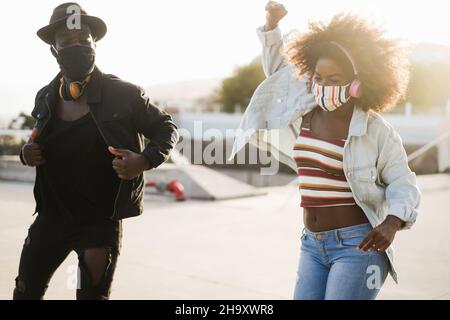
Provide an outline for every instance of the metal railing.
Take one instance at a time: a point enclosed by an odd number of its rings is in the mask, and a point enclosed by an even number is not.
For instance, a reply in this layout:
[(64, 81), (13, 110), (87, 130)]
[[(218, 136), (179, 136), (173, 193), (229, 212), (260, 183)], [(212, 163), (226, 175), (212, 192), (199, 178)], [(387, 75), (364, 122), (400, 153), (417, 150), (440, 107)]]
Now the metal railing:
[(421, 147), (415, 151), (408, 155), (408, 162), (410, 162), (414, 160), (424, 154), (429, 150), (438, 144), (442, 141), (450, 137), (450, 130), (447, 131), (436, 138)]

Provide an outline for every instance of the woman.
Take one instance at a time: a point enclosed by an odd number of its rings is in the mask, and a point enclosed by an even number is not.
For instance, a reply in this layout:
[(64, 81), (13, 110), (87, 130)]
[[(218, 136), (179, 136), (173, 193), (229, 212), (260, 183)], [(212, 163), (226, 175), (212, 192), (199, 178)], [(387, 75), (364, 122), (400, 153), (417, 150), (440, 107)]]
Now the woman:
[(266, 26), (257, 29), (263, 47), (263, 65), (267, 78), (255, 92), (243, 118), (239, 132), (247, 133), (236, 137), (234, 151), (238, 151), (248, 139), (262, 149), (271, 135), (270, 147), (274, 155), (297, 171), (300, 183), (301, 204), (305, 228), (301, 236), (301, 253), (293, 299), (375, 299), (389, 272), (397, 283), (394, 267), (392, 243), (397, 231), (410, 228), (415, 222), (421, 195), (416, 183), (416, 176), (409, 168), (405, 150), (398, 134), (378, 113), (396, 104), (405, 91), (408, 78), (407, 66), (396, 41), (385, 39), (380, 31), (360, 18), (350, 15), (336, 15), (329, 24), (311, 23), (308, 32), (298, 36), (284, 48), (278, 23), (287, 13), (283, 5), (270, 1), (266, 6)]

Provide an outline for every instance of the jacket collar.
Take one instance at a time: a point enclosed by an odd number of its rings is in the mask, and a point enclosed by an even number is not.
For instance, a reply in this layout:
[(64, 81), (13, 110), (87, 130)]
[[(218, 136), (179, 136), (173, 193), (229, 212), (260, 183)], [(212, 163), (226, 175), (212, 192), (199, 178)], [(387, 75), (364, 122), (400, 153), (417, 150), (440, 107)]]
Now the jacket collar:
[(91, 79), (87, 87), (87, 102), (88, 104), (97, 103), (101, 102), (101, 82), (103, 74), (98, 68), (96, 65), (92, 73)]
[(367, 129), (369, 114), (369, 112), (365, 111), (356, 105), (355, 105), (353, 109), (353, 111), (349, 127), (349, 136), (361, 136), (366, 134), (367, 133)]
[[(89, 105), (101, 102), (101, 83), (103, 74), (96, 65), (91, 75), (91, 79), (89, 83), (86, 88), (87, 102)], [(59, 94), (60, 79), (62, 76), (61, 72), (59, 72), (54, 79), (50, 82), (49, 87), (49, 92), (50, 98), (52, 102), (51, 105), (54, 105), (54, 103)]]

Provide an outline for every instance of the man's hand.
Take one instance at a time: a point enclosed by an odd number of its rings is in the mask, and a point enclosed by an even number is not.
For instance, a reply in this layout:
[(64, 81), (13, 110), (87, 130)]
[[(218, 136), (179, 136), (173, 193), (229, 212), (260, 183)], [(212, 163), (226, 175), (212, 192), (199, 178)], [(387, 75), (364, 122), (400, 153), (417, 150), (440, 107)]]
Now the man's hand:
[(371, 249), (380, 252), (385, 252), (388, 247), (390, 246), (394, 239), (396, 232), (401, 229), (404, 223), (402, 220), (392, 215), (388, 215), (386, 219), (378, 226), (371, 231), (358, 246), (358, 250), (366, 251)]
[(266, 16), (266, 18), (265, 31), (269, 31), (274, 29), (277, 27), (278, 23), (282, 18), (286, 16), (288, 12), (283, 5), (277, 2), (273, 1), (269, 1), (266, 5), (265, 10), (267, 11)]
[(126, 149), (117, 149), (110, 146), (108, 149), (115, 157), (115, 158), (112, 162), (113, 169), (115, 170), (119, 178), (125, 180), (131, 180), (136, 177), (149, 168), (149, 164), (146, 158), (140, 154), (131, 151)]
[(46, 162), (42, 155), (42, 149), (43, 149), (42, 145), (35, 143), (36, 138), (37, 140), (38, 134), (39, 134), (37, 129), (33, 128), (31, 136), (27, 143), (22, 147), (22, 157), (25, 163), (29, 166), (33, 167), (42, 165)]

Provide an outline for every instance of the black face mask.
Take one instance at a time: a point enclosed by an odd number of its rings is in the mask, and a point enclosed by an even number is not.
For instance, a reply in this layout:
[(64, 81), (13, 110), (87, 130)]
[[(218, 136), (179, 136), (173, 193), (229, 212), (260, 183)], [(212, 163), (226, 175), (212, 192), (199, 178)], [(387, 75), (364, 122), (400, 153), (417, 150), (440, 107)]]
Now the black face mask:
[(95, 51), (92, 47), (79, 45), (76, 45), (65, 48), (59, 50), (56, 55), (56, 59), (60, 67), (63, 76), (71, 81), (83, 81), (86, 77), (89, 74), (93, 71), (95, 64)]

